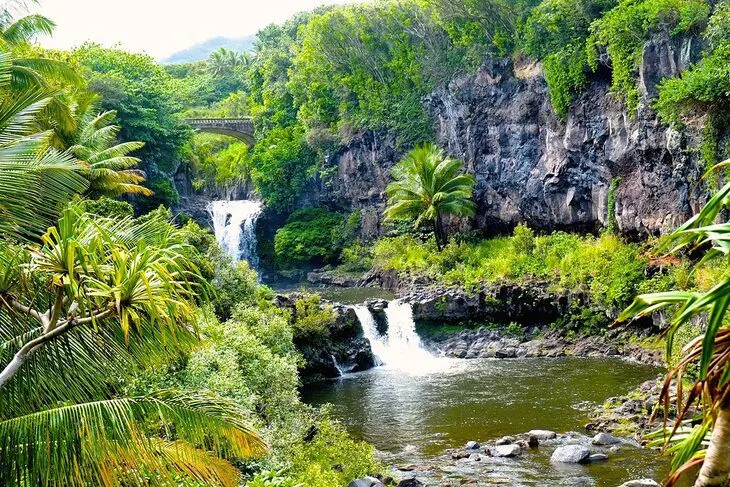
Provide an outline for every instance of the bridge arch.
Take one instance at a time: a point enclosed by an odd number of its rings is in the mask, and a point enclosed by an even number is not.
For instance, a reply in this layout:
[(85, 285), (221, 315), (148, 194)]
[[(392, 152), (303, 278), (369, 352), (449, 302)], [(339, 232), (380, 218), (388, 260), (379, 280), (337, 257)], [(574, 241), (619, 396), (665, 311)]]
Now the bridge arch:
[(255, 143), (253, 121), (249, 118), (200, 118), (196, 119), (187, 119), (183, 121), (197, 131), (225, 135), (233, 137), (245, 142), (252, 147)]

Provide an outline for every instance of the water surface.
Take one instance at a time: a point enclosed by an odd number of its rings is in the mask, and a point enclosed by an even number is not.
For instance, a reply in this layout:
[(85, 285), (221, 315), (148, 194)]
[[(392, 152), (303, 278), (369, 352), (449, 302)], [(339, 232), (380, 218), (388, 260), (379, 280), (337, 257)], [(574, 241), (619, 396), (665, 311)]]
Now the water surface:
[(625, 394), (640, 383), (657, 375), (657, 368), (615, 359), (543, 358), (516, 360), (463, 360), (439, 358), (427, 366), (410, 368), (406, 371), (386, 366), (307, 388), (303, 393), (305, 400), (314, 405), (332, 403), (335, 415), (342, 420), (354, 436), (372, 443), (387, 461), (394, 464), (413, 463), (437, 472), (418, 476), (432, 481), (427, 485), (438, 485), (439, 479), (453, 477), (476, 478), (483, 481), (518, 486), (584, 486), (613, 487), (631, 479), (650, 477), (660, 480), (666, 472), (667, 461), (655, 452), (627, 444), (611, 454), (608, 463), (560, 468), (550, 464), (549, 457), (557, 444), (547, 444), (517, 460), (486, 458), (481, 462), (459, 462), (455, 467), (445, 451), (450, 448), (460, 447), (470, 440), (485, 441), (534, 429), (549, 429), (562, 433), (574, 431), (576, 443), (589, 441), (582, 426), (587, 422), (589, 409), (601, 404), (609, 397)]

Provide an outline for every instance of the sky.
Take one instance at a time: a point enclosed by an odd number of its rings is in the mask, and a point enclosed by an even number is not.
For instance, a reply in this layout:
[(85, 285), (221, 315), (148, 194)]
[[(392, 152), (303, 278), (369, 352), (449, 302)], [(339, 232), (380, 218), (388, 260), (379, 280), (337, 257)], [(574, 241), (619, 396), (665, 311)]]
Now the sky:
[(176, 52), (213, 37), (243, 37), (255, 33), (261, 28), (273, 22), (281, 23), (298, 11), (310, 10), (322, 4), (349, 3), (355, 0), (122, 0), (39, 0), (39, 6), (33, 6), (32, 10), (41, 13), (56, 22), (57, 27), (53, 37), (38, 39), (44, 47), (68, 49), (90, 40), (110, 47), (118, 43), (125, 49), (132, 51), (145, 52), (160, 60)]

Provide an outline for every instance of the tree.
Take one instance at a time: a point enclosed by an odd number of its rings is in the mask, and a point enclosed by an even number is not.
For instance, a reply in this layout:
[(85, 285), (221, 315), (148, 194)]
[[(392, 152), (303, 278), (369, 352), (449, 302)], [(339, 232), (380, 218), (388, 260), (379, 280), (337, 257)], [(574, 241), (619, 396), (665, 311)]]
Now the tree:
[(415, 227), (426, 221), (432, 222), (435, 239), (439, 250), (446, 244), (447, 238), (443, 224), (443, 215), (450, 214), (460, 216), (474, 216), (476, 205), (471, 199), (475, 180), (471, 175), (462, 173), (462, 162), (446, 156), (442, 150), (433, 145), (425, 144), (410, 151), (393, 169), (392, 173), (395, 180), (385, 189), (389, 199), (384, 214), (386, 220), (415, 219)]
[(125, 194), (138, 194), (149, 196), (153, 194), (149, 189), (139, 184), (145, 180), (144, 172), (134, 169), (141, 161), (127, 154), (143, 147), (145, 143), (136, 141), (116, 143), (120, 127), (112, 123), (116, 118), (116, 111), (112, 110), (99, 113), (97, 103), (92, 103), (78, 115), (77, 129), (74, 138), (74, 144), (67, 150), (87, 166), (80, 172), (89, 182), (89, 192), (93, 197), (104, 196), (116, 197)]
[(52, 131), (38, 133), (36, 126), (40, 114), (52, 103), (54, 90), (36, 85), (20, 89), (14, 88), (12, 83), (13, 57), (9, 52), (0, 52), (0, 233), (23, 238), (35, 237), (42, 233), (57, 218), (59, 206), (65, 204), (72, 196), (85, 190), (88, 184), (78, 172), (84, 167), (68, 153), (62, 153), (48, 146)]
[(182, 242), (180, 232), (163, 219), (154, 217), (141, 221), (126, 218), (117, 220), (84, 214), (77, 207), (68, 207), (56, 226), (43, 235), (42, 244), (23, 248), (6, 246), (0, 253), (0, 451), (3, 457), (0, 485), (145, 485), (168, 482), (178, 475), (217, 485), (238, 485), (238, 471), (225, 458), (244, 458), (265, 453), (265, 445), (247, 425), (235, 404), (205, 393), (165, 390), (130, 398), (117, 397), (112, 379), (141, 367), (165, 363), (196, 342), (194, 296), (206, 288), (188, 256), (192, 250)]
[[(726, 487), (730, 476), (730, 388), (727, 381), (730, 376), (730, 326), (727, 320), (727, 312), (730, 305), (730, 278), (726, 275), (707, 292), (674, 291), (641, 295), (619, 317), (619, 321), (649, 315), (662, 309), (677, 310), (670, 326), (666, 329), (667, 354), (670, 359), (676, 332), (698, 316), (707, 316), (707, 322), (704, 332), (685, 347), (677, 365), (668, 372), (661, 395), (667, 411), (673, 403), (670, 399), (671, 381), (676, 378), (680, 410), (675, 425), (666, 436), (663, 431), (661, 440), (674, 443), (669, 450), (675, 454), (672, 464), (674, 472), (667, 485), (674, 485), (689, 467), (702, 465), (694, 487)], [(704, 259), (730, 255), (730, 222), (715, 223), (722, 211), (730, 205), (730, 182), (711, 198), (701, 211), (673, 233), (669, 239), (671, 251), (712, 244)], [(697, 377), (688, 394), (683, 395), (681, 383), (693, 375), (686, 373), (694, 367), (698, 369)], [(695, 419), (689, 416), (690, 407), (698, 403), (702, 406), (702, 423), (693, 426)]]

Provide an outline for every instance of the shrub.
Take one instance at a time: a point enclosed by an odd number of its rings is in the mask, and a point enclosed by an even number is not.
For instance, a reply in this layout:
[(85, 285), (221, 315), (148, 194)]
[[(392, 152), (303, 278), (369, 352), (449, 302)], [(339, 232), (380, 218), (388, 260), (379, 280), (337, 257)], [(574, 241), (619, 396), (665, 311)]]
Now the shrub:
[(535, 237), (533, 231), (524, 225), (518, 225), (513, 236), (488, 239), (475, 243), (449, 243), (440, 254), (432, 247), (408, 236), (382, 239), (374, 247), (374, 268), (426, 276), (450, 284), (458, 284), (469, 290), (475, 290), (485, 284), (502, 281), (519, 283), (535, 279), (548, 281), (554, 289), (588, 292), (595, 302), (612, 309), (625, 305), (633, 296), (639, 283), (644, 280), (646, 261), (640, 256), (638, 246), (621, 242), (618, 237), (609, 234), (596, 238), (589, 236), (584, 237), (561, 232)]
[(134, 210), (131, 204), (127, 202), (115, 200), (107, 197), (103, 197), (96, 200), (85, 200), (83, 204), (84, 211), (104, 217), (117, 218), (132, 217), (134, 214)]
[(295, 338), (302, 341), (310, 342), (315, 340), (327, 338), (329, 335), (329, 327), (335, 322), (336, 316), (331, 306), (322, 304), (320, 295), (312, 293), (310, 294), (303, 294), (295, 301), (295, 311), (292, 317), (292, 324)]
[(308, 263), (320, 264), (333, 261), (338, 258), (342, 248), (340, 237), (345, 220), (342, 215), (331, 212), (323, 208), (309, 208), (296, 211), (288, 218), (286, 224), (281, 228), (277, 230), (274, 241), (274, 247), (277, 264), (284, 269), (297, 264)]
[(516, 252), (529, 255), (532, 254), (535, 248), (535, 232), (525, 224), (519, 223), (515, 228), (513, 232), (512, 244)]
[(619, 5), (594, 22), (591, 27), (592, 35), (588, 42), (587, 48), (590, 54), (589, 62), (595, 71), (598, 65), (597, 46), (605, 48), (611, 60), (613, 90), (624, 97), (629, 111), (633, 113), (638, 108), (639, 94), (635, 78), (635, 72), (639, 64), (642, 50), (645, 42), (653, 32), (664, 29), (675, 35), (685, 32), (706, 21), (710, 12), (710, 6), (703, 0), (622, 0)]
[(347, 272), (365, 272), (371, 269), (373, 265), (373, 251), (371, 247), (357, 243), (343, 249), (341, 256), (342, 264), (339, 268)]

